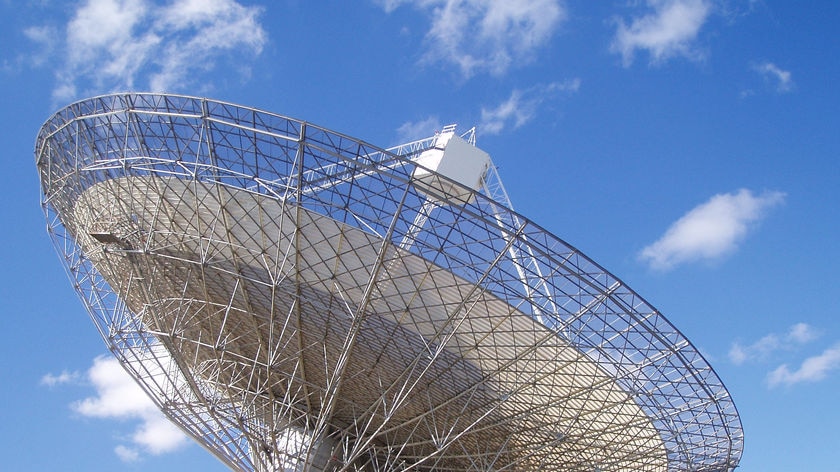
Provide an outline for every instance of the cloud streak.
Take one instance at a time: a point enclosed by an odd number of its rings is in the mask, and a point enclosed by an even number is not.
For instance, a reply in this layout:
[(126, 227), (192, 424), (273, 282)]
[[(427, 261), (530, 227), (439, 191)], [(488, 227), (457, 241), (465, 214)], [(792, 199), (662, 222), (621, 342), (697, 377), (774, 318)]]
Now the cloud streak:
[(794, 85), (791, 72), (782, 69), (773, 63), (769, 62), (765, 62), (754, 66), (753, 69), (768, 81), (774, 84), (776, 92), (781, 93), (785, 93), (791, 91)]
[(44, 375), (39, 382), (43, 385), (50, 387), (76, 382), (81, 376), (79, 372), (72, 372), (65, 370), (57, 375), (50, 373)]
[(787, 364), (783, 364), (768, 374), (767, 381), (770, 388), (782, 385), (787, 386), (792, 386), (800, 383), (811, 382), (816, 382), (822, 380), (832, 371), (840, 368), (840, 344), (836, 344), (822, 352), (821, 354), (807, 358), (802, 363), (797, 369), (791, 371)]
[(410, 121), (404, 123), (396, 129), (399, 143), (406, 143), (432, 136), (443, 127), (437, 116), (433, 115), (417, 121), (412, 122)]
[[(577, 78), (537, 85), (526, 89), (514, 89), (508, 98), (493, 106), (480, 108), (480, 122), (477, 126), (477, 131), (483, 135), (496, 135), (506, 130), (519, 128), (533, 119), (537, 114), (542, 105), (564, 94), (574, 94), (580, 89), (581, 80)], [(433, 131), (440, 130), (442, 125), (438, 117), (433, 115), (419, 121), (403, 123), (396, 131), (401, 142), (407, 142), (431, 136)]]
[[(61, 62), (57, 68), (53, 98), (60, 102), (76, 98), (81, 90), (87, 94), (140, 88), (158, 92), (179, 90), (195, 84), (202, 75), (213, 70), (222, 59), (235, 59), (239, 67), (247, 67), (247, 58), (259, 55), (267, 40), (267, 35), (259, 22), (260, 8), (242, 5), (232, 0), (86, 0), (75, 9), (65, 28), (33, 27), (27, 29), (27, 36), (47, 53), (54, 53)], [(64, 43), (62, 49), (55, 45)]]
[[(791, 326), (786, 333), (782, 334), (771, 333), (750, 344), (744, 345), (739, 342), (734, 342), (729, 352), (729, 359), (733, 364), (740, 365), (750, 362), (766, 363), (782, 354), (800, 350), (806, 345), (819, 338), (820, 334), (815, 328), (808, 324), (800, 322)], [(771, 388), (782, 386), (790, 387), (798, 384), (817, 382), (824, 379), (833, 371), (840, 369), (840, 343), (836, 343), (819, 354), (808, 357), (797, 367), (791, 368), (789, 363), (783, 363), (766, 375), (767, 386)]]
[(651, 13), (635, 18), (628, 24), (622, 19), (616, 19), (616, 31), (611, 47), (611, 51), (620, 54), (624, 65), (628, 66), (632, 64), (636, 52), (640, 50), (648, 51), (652, 63), (659, 63), (678, 56), (696, 59), (702, 56), (695, 44), (700, 31), (710, 15), (712, 8), (709, 0), (647, 0), (648, 7), (654, 9)]
[(780, 192), (766, 192), (757, 196), (747, 189), (741, 189), (737, 193), (717, 194), (708, 201), (694, 208), (670, 226), (661, 238), (643, 249), (638, 258), (656, 270), (667, 271), (681, 264), (703, 260), (709, 261), (718, 259), (734, 251), (746, 236), (751, 227), (762, 219), (768, 210), (784, 201), (785, 195)]
[(581, 83), (580, 79), (570, 79), (570, 80), (532, 87), (526, 90), (514, 89), (509, 97), (494, 107), (481, 109), (481, 122), (478, 129), (481, 133), (491, 135), (499, 134), (506, 129), (515, 129), (521, 127), (533, 118), (542, 104), (557, 97), (560, 93), (574, 93), (578, 91)]
[(769, 359), (776, 352), (782, 350), (789, 351), (815, 340), (819, 335), (817, 331), (811, 326), (802, 322), (792, 325), (786, 334), (782, 335), (771, 333), (748, 345), (743, 345), (739, 342), (734, 342), (729, 352), (729, 360), (735, 364), (740, 365), (752, 361), (760, 361)]
[(511, 66), (529, 62), (537, 49), (547, 43), (558, 27), (567, 17), (567, 13), (560, 0), (527, 0), (511, 1), (477, 0), (384, 0), (379, 2), (388, 13), (406, 3), (426, 13), (431, 17), (431, 25), (425, 36), (427, 49), (421, 61), (428, 64), (441, 63), (455, 65), (464, 78), (468, 78), (479, 73), (489, 73), (496, 76), (504, 74)]

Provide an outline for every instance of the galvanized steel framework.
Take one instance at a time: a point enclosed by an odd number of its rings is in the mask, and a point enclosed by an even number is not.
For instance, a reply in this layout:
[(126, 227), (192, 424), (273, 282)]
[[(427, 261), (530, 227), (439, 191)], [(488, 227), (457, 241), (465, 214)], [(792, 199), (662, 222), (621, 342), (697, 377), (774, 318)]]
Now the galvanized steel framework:
[(735, 405), (715, 372), (677, 329), (635, 292), (580, 252), (511, 210), (494, 169), (487, 174), (482, 190), (467, 204), (446, 204), (446, 196), (417, 190), (412, 159), (435, 143), (434, 137), (387, 151), (318, 126), (263, 111), (200, 98), (152, 94), (124, 94), (85, 99), (58, 112), (42, 127), (35, 147), (48, 229), (75, 287), (108, 346), (167, 416), (232, 468), (242, 470), (650, 470), (721, 471), (736, 468), (743, 448), (743, 433)]

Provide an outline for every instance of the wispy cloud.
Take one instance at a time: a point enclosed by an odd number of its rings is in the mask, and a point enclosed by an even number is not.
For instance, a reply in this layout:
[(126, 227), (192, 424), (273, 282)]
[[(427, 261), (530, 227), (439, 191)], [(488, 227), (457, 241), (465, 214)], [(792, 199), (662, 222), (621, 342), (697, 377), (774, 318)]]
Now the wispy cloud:
[(41, 385), (52, 387), (59, 385), (66, 384), (78, 381), (82, 375), (78, 372), (71, 372), (64, 369), (61, 373), (57, 374), (48, 373), (43, 376), (40, 381)]
[(782, 69), (775, 64), (770, 62), (766, 62), (752, 66), (754, 70), (760, 74), (764, 79), (773, 84), (775, 90), (779, 93), (785, 93), (791, 91), (794, 85), (791, 72)]
[[(482, 107), (480, 112), (481, 118), (476, 130), (483, 135), (493, 135), (501, 133), (504, 129), (515, 129), (522, 126), (534, 118), (539, 110), (540, 106), (565, 94), (572, 94), (579, 90), (581, 83), (579, 78), (537, 85), (526, 89), (514, 89), (509, 97), (496, 105), (489, 107)], [(437, 116), (430, 116), (419, 121), (403, 123), (397, 130), (400, 142), (406, 142), (431, 136), (433, 131), (441, 129), (442, 124)]]
[(799, 383), (808, 382), (815, 382), (824, 379), (831, 371), (840, 369), (840, 344), (836, 344), (822, 352), (821, 354), (805, 359), (797, 369), (791, 371), (787, 364), (783, 364), (768, 374), (767, 380), (769, 387), (775, 387), (780, 385), (791, 386)]
[(441, 130), (442, 124), (437, 116), (430, 116), (423, 119), (412, 122), (404, 122), (397, 130), (398, 139), (400, 143), (405, 143), (433, 136), (435, 132)]
[(494, 107), (481, 109), (481, 122), (478, 129), (481, 133), (491, 135), (500, 133), (505, 129), (515, 129), (520, 127), (531, 120), (536, 114), (540, 105), (547, 101), (555, 98), (561, 93), (573, 93), (578, 91), (581, 83), (580, 79), (570, 79), (570, 80), (532, 87), (524, 90), (514, 89), (509, 97)]
[(227, 58), (243, 68), (243, 58), (259, 56), (268, 37), (258, 20), (261, 8), (241, 5), (234, 0), (86, 0), (76, 7), (65, 27), (58, 28), (43, 26), (30, 27), (26, 31), (27, 36), (45, 51), (53, 54), (60, 62), (56, 68), (56, 85), (52, 94), (57, 101), (64, 101), (76, 98), (80, 92), (95, 93), (140, 88), (155, 91), (175, 91), (197, 83), (199, 76), (215, 68), (218, 61)]
[(734, 251), (745, 237), (752, 226), (763, 218), (767, 210), (783, 202), (785, 194), (778, 192), (767, 192), (757, 195), (743, 188), (736, 193), (719, 194), (714, 196), (708, 201), (694, 208), (670, 226), (662, 237), (641, 251), (639, 257), (652, 268), (658, 270), (669, 270), (681, 264), (701, 260), (714, 260)]
[(780, 345), (778, 335), (770, 334), (747, 346), (744, 346), (737, 342), (732, 345), (729, 352), (729, 358), (734, 364), (739, 365), (744, 363), (751, 359), (759, 358), (763, 358), (767, 356), (778, 349)]
[(83, 416), (106, 419), (134, 420), (140, 423), (131, 435), (131, 444), (120, 444), (115, 449), (115, 453), (123, 460), (131, 462), (141, 458), (141, 452), (156, 455), (174, 451), (188, 443), (188, 439), (179, 429), (166, 419), (150, 399), (113, 357), (97, 357), (87, 372), (87, 378), (96, 390), (96, 395), (74, 403), (72, 408)]
[(644, 50), (648, 52), (652, 63), (659, 63), (676, 56), (696, 59), (703, 56), (695, 44), (701, 29), (709, 17), (712, 10), (711, 3), (707, 0), (648, 0), (647, 5), (652, 12), (635, 18), (628, 24), (622, 19), (615, 19), (617, 27), (610, 51), (621, 54), (625, 67), (631, 65), (637, 50)]
[(138, 451), (129, 447), (122, 445), (117, 445), (114, 450), (115, 454), (124, 462), (128, 463), (132, 462), (136, 462), (140, 459), (140, 455)]
[(811, 326), (805, 323), (798, 323), (793, 325), (787, 335), (790, 340), (796, 343), (803, 344), (813, 341), (819, 337), (819, 333)]
[(737, 365), (752, 361), (762, 361), (767, 360), (775, 353), (779, 351), (790, 351), (817, 339), (819, 333), (811, 326), (805, 323), (797, 323), (790, 327), (787, 333), (782, 335), (774, 333), (769, 334), (750, 344), (744, 345), (737, 341), (732, 344), (729, 353), (729, 357), (730, 361)]
[(27, 55), (28, 60), (31, 65), (37, 67), (42, 65), (48, 61), (56, 48), (58, 35), (54, 27), (45, 25), (43, 26), (34, 26), (26, 28), (23, 32), (25, 37), (40, 47), (40, 51), (35, 52)]
[[(772, 361), (778, 362), (780, 357), (790, 356), (795, 352), (800, 351), (807, 345), (820, 337), (819, 331), (809, 324), (800, 322), (791, 326), (784, 334), (771, 333), (764, 336), (752, 343), (744, 345), (739, 342), (734, 342), (729, 352), (729, 360), (736, 365), (741, 365), (747, 363), (768, 363)], [(836, 343), (819, 354), (808, 357), (796, 368), (792, 370), (788, 363), (783, 363), (768, 373), (766, 377), (767, 385), (771, 388), (782, 385), (789, 386), (807, 382), (816, 382), (826, 378), (831, 371), (840, 369), (840, 343)]]
[(537, 49), (547, 42), (568, 15), (561, 0), (530, 0), (508, 1), (482, 0), (380, 0), (383, 7), (388, 13), (406, 3), (429, 14), (431, 18), (431, 25), (426, 35), (427, 50), (423, 56), (424, 63), (446, 63), (455, 65), (463, 76), (468, 78), (476, 74), (485, 72), (495, 75), (502, 75), (513, 65), (529, 62)]

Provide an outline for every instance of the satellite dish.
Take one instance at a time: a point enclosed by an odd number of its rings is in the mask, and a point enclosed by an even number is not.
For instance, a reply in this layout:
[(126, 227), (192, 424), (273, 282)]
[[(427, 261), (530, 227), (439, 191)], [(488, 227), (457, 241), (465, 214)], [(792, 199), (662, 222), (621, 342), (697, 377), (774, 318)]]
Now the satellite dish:
[(513, 211), (488, 154), (475, 146), (474, 129), (458, 135), (453, 125), (428, 138), (386, 150), (309, 123), (246, 107), (201, 98), (158, 94), (119, 94), (82, 100), (54, 114), (39, 132), (36, 153), (49, 232), (77, 291), (108, 347), (168, 417), (231, 468), (250, 471), (517, 470), (691, 471), (734, 470), (742, 454), (743, 432), (735, 406), (718, 376), (685, 337), (639, 295), (576, 249)]

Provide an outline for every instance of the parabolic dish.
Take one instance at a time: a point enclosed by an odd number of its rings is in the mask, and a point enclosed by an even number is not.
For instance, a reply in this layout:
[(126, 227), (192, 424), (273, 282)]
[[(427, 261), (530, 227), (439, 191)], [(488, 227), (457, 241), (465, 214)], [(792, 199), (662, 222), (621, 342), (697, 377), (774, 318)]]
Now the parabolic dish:
[(477, 185), (463, 185), (429, 167), (428, 151), (466, 145), (451, 131), (388, 151), (308, 123), (241, 106), (199, 98), (156, 94), (122, 94), (87, 99), (59, 111), (41, 129), (35, 150), (50, 233), (77, 291), (110, 349), (168, 417), (229, 466), (239, 470), (417, 470), (724, 471), (738, 466), (744, 437), (736, 408), (721, 381), (701, 355), (663, 316), (626, 285), (572, 247), (510, 209), (492, 167)]

